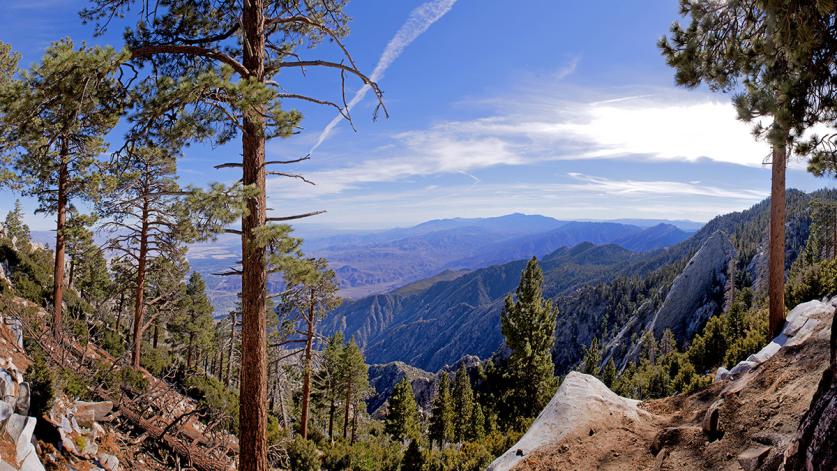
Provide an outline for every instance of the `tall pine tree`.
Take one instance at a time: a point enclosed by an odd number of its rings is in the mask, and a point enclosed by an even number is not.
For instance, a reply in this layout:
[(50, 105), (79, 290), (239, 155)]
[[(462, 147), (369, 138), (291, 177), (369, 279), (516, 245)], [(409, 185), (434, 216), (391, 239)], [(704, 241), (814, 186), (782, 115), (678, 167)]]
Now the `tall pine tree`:
[[(740, 0), (721, 3), (680, 0), (680, 14), (688, 19), (687, 27), (676, 23), (671, 27), (670, 36), (660, 39), (659, 46), (668, 63), (676, 69), (675, 78), (678, 84), (691, 88), (705, 82), (713, 91), (736, 92), (734, 100), (739, 119), (749, 123), (755, 121), (754, 134), (767, 140), (772, 147), (772, 171), (769, 246), (769, 329), (771, 337), (778, 334), (784, 322), (785, 240), (785, 177), (787, 160), (794, 149), (799, 155), (812, 155), (812, 171), (819, 173), (828, 172), (837, 152), (837, 137), (829, 135), (822, 138), (803, 139), (804, 132), (820, 122), (832, 124), (837, 103), (837, 89), (834, 85), (834, 72), (837, 60), (837, 34), (833, 2), (803, 2), (788, 0)], [(758, 118), (771, 117), (770, 124), (765, 127)]]
[[(286, 165), (306, 158), (268, 162), (264, 147), (269, 139), (292, 136), (302, 118), (298, 112), (283, 109), (283, 100), (302, 100), (335, 108), (348, 118), (348, 107), (322, 97), (310, 97), (288, 88), (284, 78), (294, 71), (322, 68), (357, 77), (380, 97), (378, 86), (359, 70), (342, 41), (348, 31), (349, 18), (343, 10), (345, 1), (287, 2), (283, 0), (229, 0), (207, 1), (181, 0), (91, 0), (91, 6), (81, 13), (85, 21), (98, 22), (97, 31), (102, 32), (113, 18), (124, 18), (128, 12), (133, 12), (136, 25), (125, 32), (127, 46), (136, 65), (151, 73), (147, 80), (148, 98), (135, 124), (140, 127), (149, 122), (164, 121), (186, 141), (208, 138), (221, 143), (230, 141), (240, 134), (241, 161), (226, 163), (220, 167), (241, 169), (240, 183), (248, 190), (242, 201), (244, 208), (240, 228), (232, 230), (241, 236), (241, 269), (233, 271), (241, 276), (242, 294), (240, 440), (241, 450), (239, 466), (242, 471), (267, 471), (267, 346), (265, 316), (268, 272), (271, 268), (270, 251), (286, 246), (287, 227), (273, 224), (300, 218), (311, 213), (268, 217), (266, 176), (298, 178), (294, 173), (272, 170), (275, 165)], [(340, 58), (335, 60), (307, 59), (300, 56), (327, 50), (318, 46), (324, 39), (336, 45)]]
[(388, 402), (387, 414), (384, 421), (385, 427), (385, 432), (391, 436), (397, 441), (416, 440), (420, 438), (421, 433), (418, 408), (410, 381), (405, 375), (397, 384)]
[(431, 445), (435, 442), (441, 450), (445, 444), (454, 440), (454, 407), (449, 376), (447, 372), (443, 371), (440, 378), (432, 406), (429, 434)]
[(65, 279), (65, 244), (67, 216), (75, 199), (96, 199), (100, 174), (98, 157), (107, 148), (103, 137), (113, 129), (122, 113), (125, 102), (124, 89), (117, 78), (119, 67), (126, 57), (109, 47), (76, 48), (71, 40), (65, 39), (51, 45), (40, 62), (13, 84), (5, 86), (3, 105), (3, 126), (7, 141), (5, 160), (15, 177), (13, 184), (23, 190), (23, 194), (37, 198), (40, 211), (56, 215), (56, 232), (53, 280), (53, 334), (58, 337), (61, 332), (63, 298)]
[(472, 425), (472, 417), (474, 409), (474, 397), (469, 375), (465, 366), (462, 362), (456, 375), (455, 384), (453, 391), (454, 415), (454, 433), (456, 442), (462, 442), (469, 438), (470, 432)]
[(521, 280), (514, 296), (507, 295), (501, 317), (501, 330), (511, 354), (506, 364), (504, 375), (508, 381), (509, 389), (506, 393), (506, 400), (511, 411), (519, 417), (535, 417), (550, 399), (556, 388), (557, 382), (555, 378), (551, 352), (553, 345), (558, 312), (551, 302), (544, 299), (542, 293), (543, 274), (536, 258), (532, 257), (521, 276)]

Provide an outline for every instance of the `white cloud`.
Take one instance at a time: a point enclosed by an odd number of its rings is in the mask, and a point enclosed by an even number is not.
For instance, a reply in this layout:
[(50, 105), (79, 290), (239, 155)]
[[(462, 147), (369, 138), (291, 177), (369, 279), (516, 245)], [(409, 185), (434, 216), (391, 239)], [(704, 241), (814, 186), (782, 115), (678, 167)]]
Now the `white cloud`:
[(726, 198), (742, 200), (760, 201), (768, 196), (767, 191), (741, 189), (737, 190), (730, 190), (712, 186), (702, 185), (698, 182), (656, 181), (634, 180), (615, 180), (572, 172), (568, 174), (573, 178), (584, 183), (566, 185), (566, 188), (582, 191), (592, 191), (621, 196), (630, 195), (700, 196), (718, 198)]

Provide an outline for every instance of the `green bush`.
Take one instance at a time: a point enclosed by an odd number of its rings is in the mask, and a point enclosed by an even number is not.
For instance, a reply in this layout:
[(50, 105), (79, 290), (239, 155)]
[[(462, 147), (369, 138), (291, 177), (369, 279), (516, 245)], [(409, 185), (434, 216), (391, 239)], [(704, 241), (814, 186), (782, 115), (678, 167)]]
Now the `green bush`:
[(837, 258), (830, 258), (799, 269), (796, 273), (791, 275), (786, 288), (785, 302), (787, 307), (792, 308), (800, 303), (837, 294)]
[(239, 410), (239, 397), (237, 393), (224, 386), (222, 382), (211, 376), (195, 375), (191, 375), (185, 381), (185, 385), (187, 389), (187, 393), (193, 398), (202, 406), (218, 414), (223, 414), (226, 418), (226, 425), (229, 431), (236, 434), (238, 430)]
[(51, 407), (55, 396), (55, 378), (53, 372), (49, 367), (43, 354), (38, 352), (33, 354), (33, 363), (29, 365), (24, 374), (24, 378), (28, 381), (30, 388), (30, 406), (29, 415), (39, 418), (43, 416)]
[(315, 444), (311, 441), (297, 437), (291, 443), (288, 449), (288, 453), (290, 469), (297, 471), (320, 471), (321, 465), (320, 453)]
[(140, 358), (142, 367), (146, 369), (150, 373), (155, 376), (160, 377), (173, 364), (174, 360), (167, 347), (152, 347), (150, 343), (144, 341), (141, 358)]

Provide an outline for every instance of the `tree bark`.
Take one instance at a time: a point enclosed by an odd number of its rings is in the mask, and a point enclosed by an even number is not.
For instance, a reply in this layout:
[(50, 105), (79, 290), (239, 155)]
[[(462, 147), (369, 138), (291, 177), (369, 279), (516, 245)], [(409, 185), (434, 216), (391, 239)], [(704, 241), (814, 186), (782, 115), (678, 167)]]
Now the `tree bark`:
[(54, 305), (53, 316), (53, 335), (57, 338), (61, 337), (62, 325), (63, 293), (63, 288), (65, 264), (65, 241), (64, 230), (66, 222), (66, 208), (68, 201), (67, 189), (68, 183), (68, 169), (67, 158), (68, 150), (66, 141), (62, 140), (61, 149), (61, 158), (62, 162), (59, 172), (57, 207), (56, 239), (55, 254), (53, 300)]
[(336, 391), (332, 391), (331, 395), (329, 411), (328, 434), (330, 442), (333, 444), (333, 433), (334, 417), (336, 413), (336, 402), (335, 397)]
[(770, 338), (777, 336), (783, 327), (785, 316), (784, 289), (785, 275), (785, 213), (786, 209), (785, 184), (786, 162), (786, 146), (774, 144), (772, 152), (772, 169), (770, 215), (769, 254), (769, 328)]
[(189, 339), (189, 341), (187, 349), (187, 369), (190, 369), (192, 365), (193, 343), (194, 332), (190, 332)]
[[(267, 272), (266, 259), (266, 248), (263, 243), (257, 243), (256, 232), (266, 225), (264, 105), (258, 105), (243, 111), (242, 151), (243, 185), (257, 188), (257, 194), (247, 197), (245, 203), (246, 213), (242, 218), (242, 346), (240, 380), (240, 470), (245, 471), (267, 471), (267, 365), (265, 312)], [(264, 0), (243, 0), (242, 16), (243, 64), (251, 80), (264, 83), (265, 67)]]
[(144, 291), (148, 246), (148, 233), (149, 229), (148, 206), (148, 198), (146, 197), (143, 202), (142, 215), (142, 222), (140, 236), (140, 248), (138, 256), (138, 265), (136, 279), (134, 315), (132, 365), (136, 369), (140, 368), (141, 353), (143, 330)]
[(310, 405), (311, 382), (312, 366), (312, 348), (314, 333), (314, 325), (315, 321), (314, 314), (314, 291), (312, 288), (307, 323), (307, 328), (304, 367), (303, 387), (301, 413), (301, 434), (303, 439), (307, 439), (309, 409)]
[(235, 332), (236, 326), (236, 317), (235, 312), (230, 312), (231, 326), (230, 341), (229, 345), (226, 374), (224, 380), (224, 384), (227, 388), (230, 384), (230, 381), (232, 373), (232, 369), (233, 361), (232, 359), (234, 351)]
[(352, 381), (350, 377), (346, 389), (345, 406), (344, 413), (343, 436), (344, 440), (347, 438), (348, 434), (349, 420), (349, 416), (351, 404), (352, 386)]

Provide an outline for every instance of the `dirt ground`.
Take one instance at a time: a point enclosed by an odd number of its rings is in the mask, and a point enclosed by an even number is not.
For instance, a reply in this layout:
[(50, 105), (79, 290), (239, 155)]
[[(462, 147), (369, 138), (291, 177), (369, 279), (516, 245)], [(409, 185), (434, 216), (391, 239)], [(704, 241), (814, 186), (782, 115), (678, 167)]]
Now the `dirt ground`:
[[(752, 447), (769, 447), (770, 451), (760, 462), (758, 469), (778, 469), (781, 465), (784, 452), (794, 435), (802, 416), (808, 408), (821, 376), (829, 361), (830, 318), (821, 320), (821, 329), (800, 345), (782, 348), (775, 356), (752, 371), (733, 381), (721, 381), (702, 391), (688, 396), (682, 395), (644, 402), (639, 406), (651, 414), (638, 420), (598, 420), (587, 431), (579, 431), (531, 454), (514, 469), (523, 471), (572, 470), (688, 470), (696, 469), (740, 470), (738, 455)], [(703, 432), (701, 426), (707, 411), (716, 401), (721, 401), (718, 406), (721, 437), (711, 441)]]

